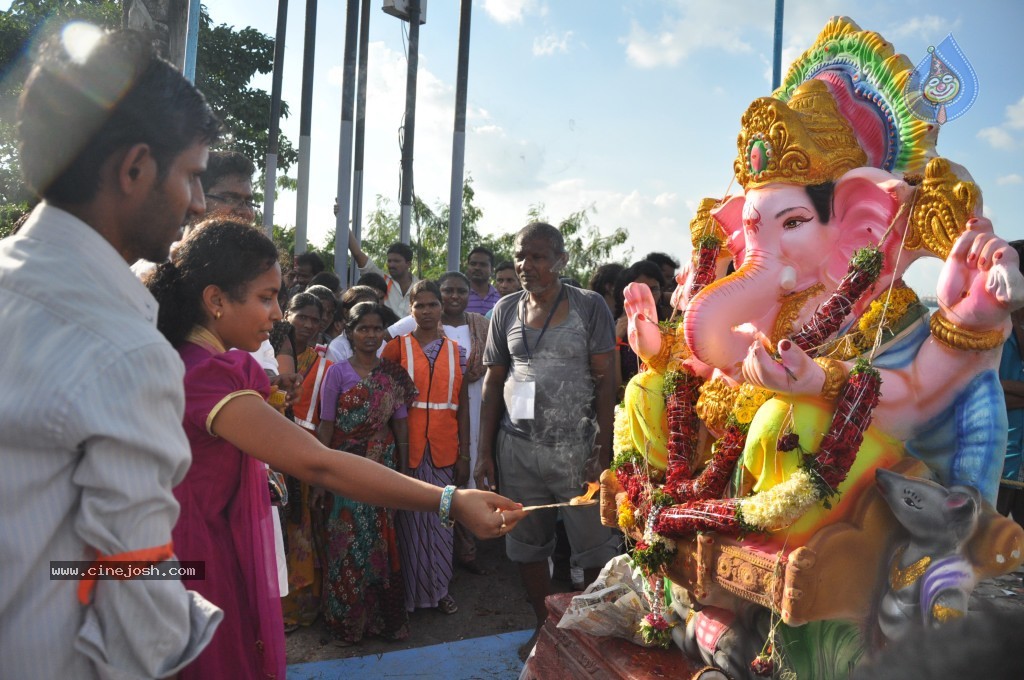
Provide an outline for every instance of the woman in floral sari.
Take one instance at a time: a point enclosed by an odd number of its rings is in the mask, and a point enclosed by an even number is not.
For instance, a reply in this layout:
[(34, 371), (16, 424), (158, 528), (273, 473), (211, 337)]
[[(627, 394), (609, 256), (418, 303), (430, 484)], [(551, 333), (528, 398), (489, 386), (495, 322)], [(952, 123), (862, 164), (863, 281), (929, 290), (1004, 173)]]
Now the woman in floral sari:
[[(337, 495), (327, 494), (323, 497), (324, 539), (321, 561), (324, 578), (322, 609), (326, 623), (341, 644), (356, 644), (366, 635), (378, 635), (391, 641), (408, 637), (408, 616), (404, 607), (404, 589), (398, 554), (393, 512), (384, 508), (353, 501)], [(418, 392), (403, 367), (376, 357), (384, 332), (381, 304), (363, 301), (353, 307), (346, 323), (346, 333), (352, 345), (353, 357), (329, 367), (321, 394), (320, 441), (334, 448), (360, 455), (392, 469), (397, 469), (399, 449), (404, 457), (408, 445), (407, 406)]]

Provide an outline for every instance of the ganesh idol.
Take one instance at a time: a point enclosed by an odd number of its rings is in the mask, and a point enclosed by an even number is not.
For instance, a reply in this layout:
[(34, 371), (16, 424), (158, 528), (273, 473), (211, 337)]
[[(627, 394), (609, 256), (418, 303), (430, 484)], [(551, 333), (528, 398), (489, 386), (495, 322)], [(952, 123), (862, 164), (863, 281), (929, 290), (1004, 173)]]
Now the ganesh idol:
[[(894, 642), (915, 626), (936, 625), (967, 615), (967, 598), (978, 580), (1011, 571), (1023, 562), (1024, 531), (992, 510), (1002, 468), (1008, 422), (997, 370), (1012, 311), (1024, 305), (1024, 283), (1017, 254), (982, 214), (981, 193), (964, 168), (936, 153), (939, 125), (914, 117), (903, 91), (914, 67), (883, 38), (840, 16), (831, 20), (772, 97), (756, 98), (741, 118), (733, 172), (742, 193), (703, 201), (690, 227), (695, 254), (677, 290), (672, 324), (659, 326), (654, 302), (643, 285), (626, 288), (630, 343), (646, 367), (629, 384), (616, 418), (615, 462), (602, 481), (603, 518), (631, 537), (634, 560), (651, 578), (670, 577), (672, 605), (656, 602), (655, 615), (678, 619), (659, 627), (682, 647), (733, 678), (758, 676), (782, 665), (805, 677), (846, 677), (809, 650), (832, 649), (836, 667), (853, 668), (862, 656)], [(943, 260), (931, 312), (903, 280), (909, 265), (924, 256)]]

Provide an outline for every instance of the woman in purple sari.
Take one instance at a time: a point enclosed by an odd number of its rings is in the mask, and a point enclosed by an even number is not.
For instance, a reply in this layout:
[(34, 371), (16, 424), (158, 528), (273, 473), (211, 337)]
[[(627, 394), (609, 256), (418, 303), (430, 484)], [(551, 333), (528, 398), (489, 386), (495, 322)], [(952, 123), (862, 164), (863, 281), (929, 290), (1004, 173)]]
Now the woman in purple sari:
[[(321, 607), (326, 623), (340, 642), (347, 645), (356, 644), (366, 635), (377, 635), (390, 640), (403, 640), (409, 633), (393, 511), (328, 493), (323, 498), (324, 546), (321, 554), (324, 583)], [(319, 440), (332, 448), (363, 456), (391, 469), (396, 469), (400, 454), (404, 459), (408, 443), (407, 406), (417, 394), (415, 385), (402, 367), (376, 356), (384, 334), (383, 306), (375, 302), (361, 302), (350, 309), (345, 330), (354, 354), (349, 359), (329, 366), (321, 392)]]
[[(391, 507), (427, 511), (432, 509), (466, 524), (480, 537), (500, 537), (523, 516), (520, 506), (499, 496), (471, 490), (444, 490), (409, 478), (365, 458), (328, 449), (265, 402), (271, 388), (266, 375), (249, 353), (258, 348), (282, 313), (276, 299), (282, 282), (276, 248), (266, 236), (244, 223), (217, 218), (200, 225), (183, 242), (170, 261), (159, 266), (146, 282), (160, 306), (157, 326), (179, 352), (186, 367), (184, 427), (192, 447), (193, 463), (183, 482), (173, 490), (182, 510), (172, 536), (178, 559), (205, 561), (205, 578), (189, 585), (226, 613), (206, 650), (178, 676), (183, 680), (206, 678), (285, 679), (284, 637), (276, 571), (266, 462), (273, 468), (354, 499)], [(173, 405), (150, 404), (150, 408), (168, 408)]]

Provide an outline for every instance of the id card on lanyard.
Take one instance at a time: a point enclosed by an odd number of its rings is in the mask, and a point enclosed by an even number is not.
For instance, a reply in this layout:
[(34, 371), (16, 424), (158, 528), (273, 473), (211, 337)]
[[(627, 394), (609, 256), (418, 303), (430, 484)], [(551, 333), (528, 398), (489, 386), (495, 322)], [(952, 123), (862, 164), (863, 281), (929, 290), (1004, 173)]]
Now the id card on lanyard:
[[(518, 380), (513, 378), (506, 383), (506, 403), (509, 413), (509, 417), (513, 420), (531, 420), (535, 418), (536, 384), (534, 380)], [(532, 351), (538, 348), (565, 293), (564, 284), (560, 289), (559, 294), (550, 310)], [(525, 295), (519, 309), (519, 320), (522, 328), (523, 342), (527, 354), (528, 364), (532, 364), (532, 353), (529, 344), (525, 319)]]

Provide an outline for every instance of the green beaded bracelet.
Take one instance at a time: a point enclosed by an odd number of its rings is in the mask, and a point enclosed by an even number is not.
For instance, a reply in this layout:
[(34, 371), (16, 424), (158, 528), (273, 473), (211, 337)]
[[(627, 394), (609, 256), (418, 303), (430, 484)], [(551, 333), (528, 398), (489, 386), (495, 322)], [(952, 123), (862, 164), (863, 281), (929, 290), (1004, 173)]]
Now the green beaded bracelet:
[(453, 496), (457, 486), (449, 485), (443, 488), (439, 507), (438, 514), (441, 525), (445, 528), (452, 528), (454, 525), (454, 520), (451, 519), (450, 514)]

